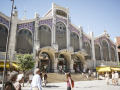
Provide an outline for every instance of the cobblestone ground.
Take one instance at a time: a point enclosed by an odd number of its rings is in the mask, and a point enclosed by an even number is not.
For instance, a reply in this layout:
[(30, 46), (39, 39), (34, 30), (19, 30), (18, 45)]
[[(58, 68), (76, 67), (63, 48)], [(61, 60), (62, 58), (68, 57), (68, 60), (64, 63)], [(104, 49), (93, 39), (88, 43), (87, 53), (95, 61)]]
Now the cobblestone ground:
[[(114, 86), (111, 81), (110, 79), (109, 81), (109, 85), (106, 85), (106, 81), (104, 80), (95, 80), (91, 81), (79, 81), (75, 82), (75, 85), (74, 90), (120, 90), (120, 84), (119, 85)], [(47, 87), (45, 87), (43, 86), (42, 90), (67, 90), (66, 86), (66, 82), (61, 82), (63, 83), (49, 83), (48, 82)], [(29, 90), (29, 86), (25, 83), (25, 87), (22, 87), (22, 90)], [(120, 80), (119, 78), (119, 84), (120, 82)]]

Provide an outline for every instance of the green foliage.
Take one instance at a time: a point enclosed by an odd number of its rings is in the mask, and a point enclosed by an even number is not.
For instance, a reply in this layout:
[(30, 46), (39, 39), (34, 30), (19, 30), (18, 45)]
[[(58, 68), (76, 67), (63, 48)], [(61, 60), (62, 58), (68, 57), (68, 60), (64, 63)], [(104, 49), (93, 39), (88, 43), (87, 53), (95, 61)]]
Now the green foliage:
[(33, 56), (29, 54), (27, 54), (21, 55), (21, 54), (17, 56), (17, 60), (18, 58), (17, 63), (19, 67), (18, 68), (19, 70), (23, 70), (24, 73), (24, 71), (28, 71), (28, 70), (33, 68), (35, 64), (35, 61), (33, 61)]

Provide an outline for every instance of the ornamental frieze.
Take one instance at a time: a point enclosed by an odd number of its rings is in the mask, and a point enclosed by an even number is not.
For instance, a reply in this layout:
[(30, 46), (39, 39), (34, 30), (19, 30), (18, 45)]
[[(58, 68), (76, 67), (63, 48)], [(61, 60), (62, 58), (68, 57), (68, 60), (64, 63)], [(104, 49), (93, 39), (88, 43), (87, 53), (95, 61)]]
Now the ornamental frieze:
[(49, 26), (51, 30), (52, 28), (52, 19), (48, 19), (46, 20), (40, 20), (39, 22), (39, 26), (43, 24), (45, 24)]
[(34, 32), (34, 22), (28, 22), (30, 23), (26, 23), (18, 24), (18, 26), (17, 30), (19, 30), (23, 28), (31, 30), (31, 32)]
[(0, 16), (0, 23), (5, 24), (9, 29), (9, 21), (4, 18)]
[(64, 22), (67, 26), (67, 20), (65, 19), (61, 19), (63, 18), (56, 17), (56, 22), (60, 21)]
[(76, 28), (71, 25), (70, 24), (70, 28), (71, 32), (75, 32), (79, 34), (79, 32)]
[(83, 41), (89, 41), (87, 42), (91, 43), (91, 40), (83, 34)]

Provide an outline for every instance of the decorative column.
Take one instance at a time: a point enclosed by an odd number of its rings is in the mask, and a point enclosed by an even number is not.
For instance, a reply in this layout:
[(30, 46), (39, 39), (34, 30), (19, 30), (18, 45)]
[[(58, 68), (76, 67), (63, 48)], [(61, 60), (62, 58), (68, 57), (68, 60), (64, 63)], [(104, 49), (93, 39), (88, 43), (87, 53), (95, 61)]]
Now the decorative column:
[[(69, 48), (70, 42), (70, 23), (71, 21), (69, 16), (69, 12), (67, 14), (67, 30), (66, 28), (67, 32), (67, 48)], [(68, 10), (69, 11), (69, 8), (67, 8)]]
[(96, 65), (95, 52), (95, 48), (94, 39), (94, 35), (92, 31), (90, 34), (92, 38), (91, 41), (92, 49), (91, 53), (92, 51), (92, 59), (94, 63), (94, 71), (96, 69)]
[(102, 38), (100, 38), (100, 50), (101, 56), (101, 60), (103, 60), (103, 55), (102, 44)]
[(37, 56), (36, 58), (35, 62), (36, 60), (35, 64), (35, 68), (40, 68), (38, 67), (39, 59)]
[(52, 13), (53, 19), (52, 23), (53, 21), (52, 26), (52, 44), (55, 44), (56, 42), (56, 38), (55, 40), (56, 36), (56, 9), (53, 7), (55, 7), (55, 3), (52, 3)]
[(9, 45), (8, 49), (9, 55), (9, 59), (13, 60), (12, 59), (14, 58), (14, 54), (16, 53), (15, 49), (16, 45), (17, 37), (16, 39), (17, 33), (17, 25), (18, 17), (17, 19), (18, 15), (18, 11), (14, 10), (14, 12), (12, 18), (11, 31), (10, 32)]
[(119, 66), (119, 62), (118, 53), (117, 43), (116, 42), (115, 49), (115, 54), (117, 66)]
[(80, 31), (79, 36), (80, 34), (79, 41), (80, 49), (82, 49), (83, 45), (82, 32), (83, 34), (82, 28), (83, 27), (79, 25), (79, 29)]
[(68, 63), (70, 63), (70, 71), (71, 73), (75, 73), (75, 70), (73, 68), (74, 61), (72, 60)]
[(53, 71), (54, 73), (58, 73), (57, 65), (58, 61), (57, 59), (53, 60), (52, 59)]
[(39, 23), (39, 14), (37, 13), (35, 13), (35, 24), (34, 37), (33, 42), (34, 40), (33, 45), (33, 52), (34, 56), (33, 59), (37, 58), (36, 57), (36, 52), (37, 54), (39, 47), (40, 49), (40, 42), (38, 36)]

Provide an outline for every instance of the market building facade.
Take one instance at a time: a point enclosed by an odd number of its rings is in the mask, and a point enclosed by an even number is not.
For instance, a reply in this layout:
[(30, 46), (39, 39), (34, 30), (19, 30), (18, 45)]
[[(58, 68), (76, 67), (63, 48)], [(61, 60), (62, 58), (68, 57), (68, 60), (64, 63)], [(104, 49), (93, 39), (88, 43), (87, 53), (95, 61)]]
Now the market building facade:
[[(76, 69), (77, 67), (82, 72), (83, 68), (87, 69), (91, 69), (95, 70), (96, 67), (102, 64), (110, 66), (118, 66), (118, 58), (116, 42), (115, 44), (110, 38), (109, 34), (107, 34), (104, 30), (103, 34), (95, 38), (92, 31), (89, 35), (83, 32), (83, 30), (82, 26), (77, 27), (71, 22), (69, 14), (69, 8), (65, 8), (55, 4), (56, 3), (52, 3), (52, 7), (43, 17), (39, 17), (39, 13), (35, 13), (35, 17), (33, 19), (25, 20), (21, 20), (17, 18), (18, 16), (18, 12), (14, 10), (14, 16), (13, 14), (11, 29), (10, 36), (9, 41), (10, 39), (9, 45), (8, 58), (10, 61), (10, 63), (15, 63), (16, 61), (16, 56), (19, 54), (23, 54), (28, 53), (34, 55), (34, 58), (33, 58), (36, 62), (35, 67), (39, 67), (42, 71), (45, 65), (49, 66), (50, 72), (59, 72), (59, 66), (63, 67), (65, 72), (73, 72), (71, 73), (77, 72)], [(0, 62), (2, 66), (2, 64), (5, 58), (4, 57), (6, 47), (6, 43), (9, 25), (10, 17), (7, 16), (0, 12)]]

